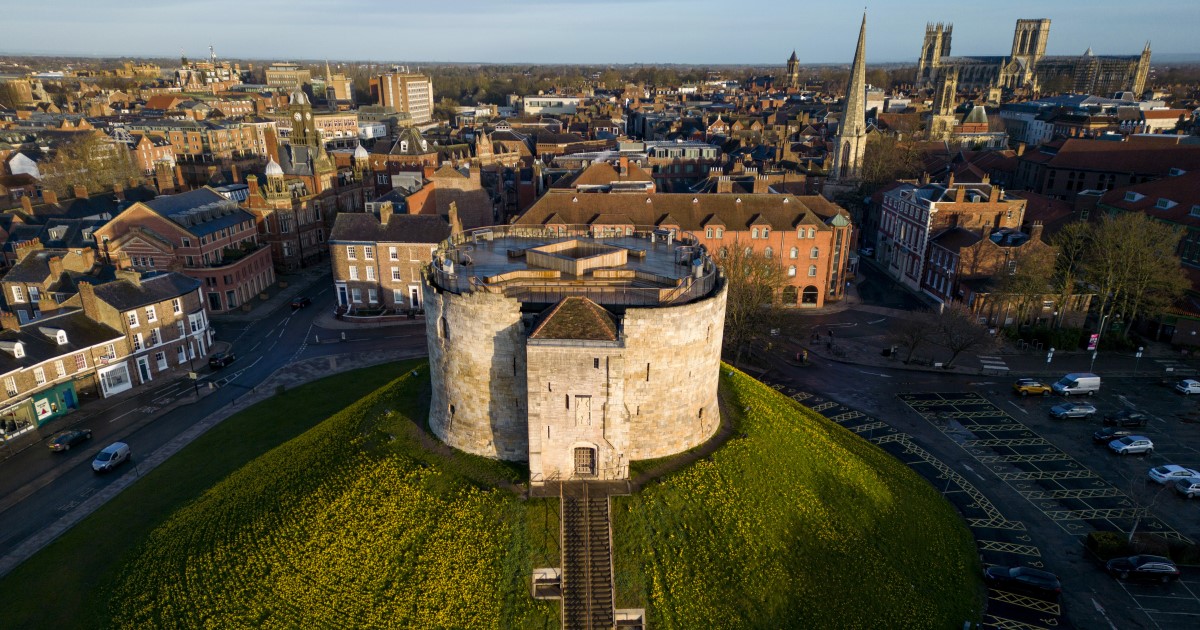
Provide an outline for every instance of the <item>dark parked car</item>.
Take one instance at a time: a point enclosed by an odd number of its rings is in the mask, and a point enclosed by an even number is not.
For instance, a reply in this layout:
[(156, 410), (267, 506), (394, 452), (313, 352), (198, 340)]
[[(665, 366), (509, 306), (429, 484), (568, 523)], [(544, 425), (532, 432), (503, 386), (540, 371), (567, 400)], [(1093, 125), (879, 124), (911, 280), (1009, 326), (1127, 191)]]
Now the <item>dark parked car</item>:
[(91, 439), (92, 435), (92, 431), (88, 429), (81, 429), (79, 430), (69, 430), (61, 432), (51, 437), (48, 443), (49, 448), (53, 451), (67, 451), (72, 447)]
[(1115, 414), (1105, 416), (1103, 423), (1104, 426), (1134, 427), (1145, 427), (1148, 421), (1148, 417), (1140, 412), (1127, 409), (1119, 411)]
[(1169, 582), (1179, 577), (1180, 571), (1172, 561), (1165, 557), (1150, 555), (1139, 555), (1129, 557), (1115, 558), (1109, 561), (1106, 566), (1107, 571), (1112, 575), (1121, 579), (1150, 581)]
[(234, 361), (236, 357), (233, 352), (217, 352), (209, 358), (209, 364), (211, 369), (219, 369), (225, 367)]
[(311, 303), (311, 298), (303, 296), (298, 296), (292, 300), (291, 305), (292, 309), (297, 309), (309, 306)]
[(1117, 427), (1108, 427), (1095, 432), (1092, 437), (1095, 442), (1105, 444), (1113, 440), (1132, 435), (1135, 433), (1132, 429)]
[(985, 581), (990, 586), (1004, 590), (1020, 591), (1048, 598), (1057, 598), (1061, 593), (1061, 584), (1056, 575), (1045, 571), (1024, 567), (991, 566), (984, 570)]

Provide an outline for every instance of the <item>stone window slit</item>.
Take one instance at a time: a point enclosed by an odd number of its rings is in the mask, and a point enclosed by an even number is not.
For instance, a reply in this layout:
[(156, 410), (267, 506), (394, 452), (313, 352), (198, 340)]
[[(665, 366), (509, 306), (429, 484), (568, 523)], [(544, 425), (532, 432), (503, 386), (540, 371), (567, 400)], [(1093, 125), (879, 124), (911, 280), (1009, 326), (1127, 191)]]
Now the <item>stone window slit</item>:
[(646, 376), (645, 378), (646, 382), (650, 382), (650, 363), (647, 363), (646, 370)]
[(564, 396), (566, 408), (570, 410), (570, 398), (569, 394), (565, 394)]

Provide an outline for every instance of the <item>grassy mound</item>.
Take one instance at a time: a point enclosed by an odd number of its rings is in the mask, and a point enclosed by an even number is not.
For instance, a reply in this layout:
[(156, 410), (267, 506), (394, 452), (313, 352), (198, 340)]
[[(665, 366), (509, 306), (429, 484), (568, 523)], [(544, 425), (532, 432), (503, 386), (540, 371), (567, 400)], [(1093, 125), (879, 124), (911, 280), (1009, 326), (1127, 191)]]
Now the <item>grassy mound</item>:
[(649, 626), (659, 628), (721, 627), (730, 628), (822, 628), (851, 627), (952, 628), (980, 616), (983, 592), (973, 538), (951, 506), (924, 480), (884, 452), (748, 376), (724, 366), (721, 380), (724, 413), (733, 413), (739, 435), (707, 458), (634, 495), (614, 500), (614, 537), (618, 604), (648, 608)]

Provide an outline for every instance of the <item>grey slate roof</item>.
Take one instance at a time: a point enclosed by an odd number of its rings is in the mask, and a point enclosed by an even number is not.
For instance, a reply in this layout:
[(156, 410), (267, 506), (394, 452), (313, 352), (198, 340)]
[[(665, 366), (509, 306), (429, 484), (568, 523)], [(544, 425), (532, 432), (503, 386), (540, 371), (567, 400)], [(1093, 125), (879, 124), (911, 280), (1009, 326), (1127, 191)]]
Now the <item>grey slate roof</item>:
[[(17, 358), (6, 351), (0, 351), (0, 375), (24, 368), (29, 368), (48, 360), (69, 355), (85, 348), (122, 339), (124, 334), (105, 325), (87, 318), (82, 311), (74, 310), (62, 314), (38, 319), (21, 327), (20, 331), (0, 330), (0, 341), (21, 341), (25, 354), (23, 358)], [(61, 346), (41, 332), (39, 328), (51, 328), (60, 329), (66, 332), (68, 342)]]
[(142, 279), (140, 285), (124, 279), (112, 281), (95, 287), (96, 297), (120, 311), (126, 311), (143, 306), (152, 305), (185, 295), (198, 289), (201, 285), (200, 281), (176, 272), (170, 272)]
[(338, 213), (329, 241), (333, 243), (344, 242), (383, 242), (406, 243), (439, 243), (450, 236), (450, 227), (446, 219), (438, 215), (415, 215), (401, 214), (393, 215), (386, 226), (381, 224), (378, 217), (373, 214), (361, 213)]
[(252, 215), (239, 207), (229, 214), (215, 217), (189, 226), (184, 224), (181, 216), (190, 210), (203, 207), (209, 204), (228, 204), (236, 209), (236, 204), (210, 188), (206, 187), (174, 195), (161, 196), (144, 203), (159, 214), (171, 219), (190, 232), (198, 236), (210, 234), (241, 223), (254, 220)]

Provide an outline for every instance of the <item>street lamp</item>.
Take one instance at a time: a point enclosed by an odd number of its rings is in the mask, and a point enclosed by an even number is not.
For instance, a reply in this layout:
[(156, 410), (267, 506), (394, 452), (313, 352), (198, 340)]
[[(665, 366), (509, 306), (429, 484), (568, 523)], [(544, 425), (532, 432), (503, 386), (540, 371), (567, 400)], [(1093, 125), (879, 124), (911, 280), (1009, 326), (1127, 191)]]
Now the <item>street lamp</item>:
[(1103, 315), (1100, 321), (1100, 324), (1097, 330), (1096, 337), (1096, 345), (1092, 352), (1092, 357), (1089, 372), (1094, 370), (1094, 364), (1098, 354), (1098, 349), (1100, 338), (1102, 334), (1107, 315)]

